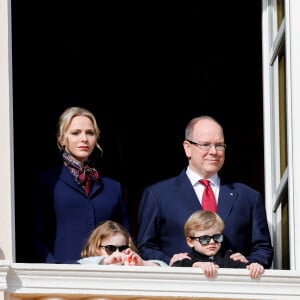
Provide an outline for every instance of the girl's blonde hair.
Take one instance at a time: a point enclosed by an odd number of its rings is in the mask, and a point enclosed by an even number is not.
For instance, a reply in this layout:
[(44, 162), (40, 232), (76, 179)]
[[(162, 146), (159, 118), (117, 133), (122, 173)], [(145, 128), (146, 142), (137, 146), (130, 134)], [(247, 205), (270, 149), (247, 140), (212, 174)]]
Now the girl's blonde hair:
[(125, 238), (126, 239), (126, 243), (133, 251), (137, 252), (137, 249), (132, 240), (129, 233), (125, 227), (117, 222), (116, 222), (109, 220), (108, 221), (102, 222), (95, 228), (89, 237), (84, 246), (81, 252), (81, 257), (84, 257), (97, 256), (98, 254), (97, 250), (99, 249), (103, 239), (113, 236), (117, 233), (121, 233)]
[[(100, 136), (100, 130), (97, 124), (97, 122), (95, 116), (88, 110), (84, 108), (80, 107), (69, 107), (61, 114), (58, 120), (57, 127), (57, 145), (60, 150), (63, 151), (65, 147), (66, 141), (66, 133), (71, 122), (74, 117), (79, 116), (84, 116), (90, 119), (93, 125), (97, 139), (98, 140)], [(97, 141), (96, 146), (100, 151), (102, 155), (103, 151)]]
[(215, 227), (220, 230), (220, 233), (222, 233), (224, 229), (224, 223), (220, 216), (216, 213), (211, 211), (201, 210), (197, 210), (188, 218), (184, 226), (184, 234), (186, 238), (189, 237), (194, 236), (195, 232), (209, 229), (213, 227)]

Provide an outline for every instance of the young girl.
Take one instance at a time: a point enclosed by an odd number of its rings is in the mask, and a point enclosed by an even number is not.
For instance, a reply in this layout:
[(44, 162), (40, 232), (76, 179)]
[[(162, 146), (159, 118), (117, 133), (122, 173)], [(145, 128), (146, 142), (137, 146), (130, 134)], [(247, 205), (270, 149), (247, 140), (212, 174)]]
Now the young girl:
[(249, 275), (251, 278), (255, 278), (262, 274), (265, 268), (260, 264), (256, 262), (250, 262), (246, 263), (239, 261), (234, 261), (230, 256), (233, 252), (228, 250), (225, 254), (221, 253), (221, 245), (223, 238), (224, 223), (218, 214), (212, 211), (198, 210), (191, 215), (186, 222), (184, 228), (184, 232), (187, 244), (192, 250), (188, 257), (174, 262), (171, 266), (192, 267), (198, 267), (202, 268), (206, 277), (210, 278), (215, 276), (218, 268), (247, 268), (249, 271)]
[(118, 223), (110, 220), (103, 222), (97, 227), (94, 230), (89, 237), (81, 252), (81, 258), (77, 263), (84, 264), (95, 264), (108, 265), (112, 264), (123, 265), (148, 266), (167, 266), (167, 264), (162, 261), (156, 260), (143, 260), (137, 253), (137, 249), (125, 227)]

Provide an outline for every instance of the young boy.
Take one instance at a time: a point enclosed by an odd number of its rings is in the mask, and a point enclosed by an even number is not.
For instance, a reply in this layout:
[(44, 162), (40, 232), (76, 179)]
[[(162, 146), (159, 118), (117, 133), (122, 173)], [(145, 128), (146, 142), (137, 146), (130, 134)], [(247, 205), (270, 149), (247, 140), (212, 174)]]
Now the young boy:
[(192, 250), (188, 255), (189, 258), (185, 258), (181, 260), (176, 261), (171, 265), (174, 267), (200, 267), (204, 271), (204, 275), (208, 278), (211, 278), (215, 276), (218, 268), (247, 268), (249, 271), (249, 275), (251, 278), (255, 278), (261, 275), (264, 271), (264, 267), (256, 262), (250, 262), (246, 263), (239, 261), (235, 261), (229, 257), (233, 251), (228, 251), (224, 254), (220, 251), (223, 238), (224, 223), (218, 214), (211, 211), (198, 210), (189, 217), (184, 226), (184, 232), (187, 244)]

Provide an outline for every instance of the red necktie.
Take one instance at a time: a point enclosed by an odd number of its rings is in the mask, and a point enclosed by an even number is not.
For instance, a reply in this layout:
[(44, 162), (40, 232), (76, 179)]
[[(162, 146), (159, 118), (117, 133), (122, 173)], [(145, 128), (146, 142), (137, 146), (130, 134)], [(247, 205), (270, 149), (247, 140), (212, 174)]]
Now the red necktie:
[(209, 180), (203, 179), (202, 179), (198, 181), (205, 186), (202, 198), (202, 204), (203, 210), (206, 210), (216, 212), (217, 210), (217, 206), (213, 191), (212, 191)]

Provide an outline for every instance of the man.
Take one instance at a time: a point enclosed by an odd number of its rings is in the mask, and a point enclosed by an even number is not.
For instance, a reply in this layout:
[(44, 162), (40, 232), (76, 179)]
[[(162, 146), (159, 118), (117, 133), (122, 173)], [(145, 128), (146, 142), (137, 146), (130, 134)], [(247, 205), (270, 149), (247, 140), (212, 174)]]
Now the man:
[(190, 215), (195, 211), (203, 208), (202, 197), (205, 187), (198, 180), (205, 179), (209, 180), (215, 199), (218, 213), (225, 223), (224, 238), (222, 245), (222, 251), (229, 250), (233, 251), (231, 258), (245, 262), (258, 262), (266, 268), (272, 267), (273, 251), (263, 200), (259, 192), (241, 183), (226, 183), (219, 177), (218, 173), (224, 164), (225, 152), (224, 136), (222, 127), (216, 120), (209, 116), (201, 116), (191, 120), (186, 127), (183, 145), (188, 162), (188, 166), (178, 176), (161, 181), (145, 188), (139, 207), (138, 218), (139, 229), (137, 238), (137, 242), (141, 255), (145, 259), (159, 259), (171, 264), (177, 259), (181, 259), (189, 251), (183, 233), (184, 224)]

